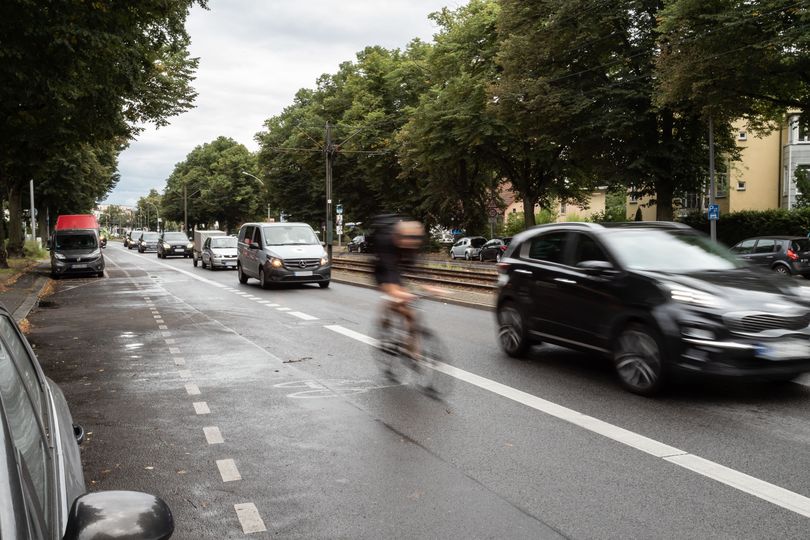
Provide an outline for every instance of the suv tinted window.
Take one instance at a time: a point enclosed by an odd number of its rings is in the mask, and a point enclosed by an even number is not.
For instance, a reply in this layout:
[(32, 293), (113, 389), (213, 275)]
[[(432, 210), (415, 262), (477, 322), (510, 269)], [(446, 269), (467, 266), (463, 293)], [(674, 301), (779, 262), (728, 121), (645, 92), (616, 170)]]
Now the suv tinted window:
[(530, 259), (540, 260), (563, 264), (564, 250), (568, 233), (566, 232), (555, 232), (536, 237), (530, 240), (528, 255)]
[(754, 253), (770, 253), (775, 251), (776, 241), (772, 239), (760, 239), (757, 243)]
[(591, 237), (585, 234), (580, 233), (576, 233), (576, 249), (572, 265), (576, 265), (584, 261), (603, 261), (610, 262), (610, 260), (605, 252), (599, 244)]

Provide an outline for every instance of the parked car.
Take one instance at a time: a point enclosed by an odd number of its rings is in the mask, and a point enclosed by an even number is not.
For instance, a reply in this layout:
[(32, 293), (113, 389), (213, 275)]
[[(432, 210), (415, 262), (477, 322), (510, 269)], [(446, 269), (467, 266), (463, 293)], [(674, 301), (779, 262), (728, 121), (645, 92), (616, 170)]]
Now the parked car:
[(195, 229), (193, 242), (192, 253), (193, 264), (196, 268), (200, 260), (201, 262), (203, 249), (207, 238), (214, 236), (224, 236), (227, 234), (223, 231), (217, 230), (203, 230)]
[(156, 232), (152, 232), (146, 231), (142, 232), (138, 240), (137, 246), (139, 253), (144, 253), (148, 251), (157, 251), (158, 247), (159, 234)]
[(180, 256), (186, 258), (192, 256), (192, 249), (193, 245), (184, 232), (163, 232), (159, 237), (157, 244), (157, 254), (158, 258), (166, 258), (172, 256)]
[(680, 373), (787, 380), (810, 370), (810, 288), (798, 282), (759, 272), (730, 254), (728, 250), (685, 225), (643, 222), (609, 225), (578, 223), (555, 224), (533, 228), (514, 237), (499, 266), (497, 313), (499, 345), (510, 356), (522, 356), (532, 344), (545, 342), (610, 356), (621, 383), (630, 391), (652, 396), (673, 375)]
[(67, 274), (93, 274), (99, 277), (104, 277), (105, 262), (100, 241), (98, 224), (96, 218), (91, 213), (82, 215), (62, 215), (58, 216), (54, 230), (48, 242), (50, 251), (51, 275), (56, 279)]
[(500, 239), (498, 238), (490, 240), (482, 246), (479, 252), (478, 257), (480, 261), (493, 260), (500, 262), (502, 256), (511, 241), (512, 237), (508, 237)]
[(63, 393), (55, 383), (45, 376), (33, 351), (7, 310), (0, 306), (0, 502), (0, 538), (27, 540), (63, 538), (73, 540), (85, 538), (131, 539), (138, 538), (169, 538), (175, 529), (172, 514), (165, 502), (151, 495), (127, 491), (100, 491), (87, 494), (78, 445), (84, 440), (84, 430), (74, 423)]
[(784, 274), (799, 274), (805, 277), (810, 277), (810, 238), (790, 236), (770, 236), (745, 239), (731, 248), (731, 252), (740, 258), (754, 265), (772, 270)]
[(469, 260), (477, 258), (480, 250), (487, 241), (487, 239), (483, 237), (463, 237), (454, 243), (450, 250), (450, 255), (451, 259), (462, 258)]
[(368, 251), (368, 246), (364, 235), (358, 235), (351, 240), (347, 245), (347, 250), (350, 252), (354, 252), (363, 253)]
[(143, 231), (143, 229), (139, 228), (135, 228), (124, 236), (124, 242), (123, 240), (124, 247), (127, 247), (129, 249), (137, 248), (137, 243), (139, 238)]
[(324, 247), (311, 227), (305, 223), (249, 223), (242, 226), (239, 232), (237, 266), (239, 283), (245, 284), (251, 277), (259, 280), (262, 288), (268, 288), (271, 283), (317, 283), (322, 288), (329, 287), (331, 276), (331, 266)]
[(233, 236), (210, 236), (205, 239), (202, 251), (201, 260), (202, 268), (208, 268), (212, 270), (218, 267), (223, 268), (231, 268), (235, 269), (237, 265), (237, 239)]

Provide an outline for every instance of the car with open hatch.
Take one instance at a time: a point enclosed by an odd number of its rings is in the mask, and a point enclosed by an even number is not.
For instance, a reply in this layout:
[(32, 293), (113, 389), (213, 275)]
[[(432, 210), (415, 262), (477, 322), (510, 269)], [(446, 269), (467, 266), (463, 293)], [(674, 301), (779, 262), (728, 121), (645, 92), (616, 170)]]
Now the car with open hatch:
[(788, 380), (810, 370), (810, 287), (756, 269), (732, 255), (725, 247), (689, 227), (675, 223), (639, 222), (616, 224), (567, 223), (538, 226), (515, 236), (500, 262), (496, 310), (499, 346), (510, 356), (522, 357), (532, 345), (544, 342), (604, 355), (611, 359), (620, 382), (627, 390), (644, 395), (654, 395), (666, 382), (681, 374), (746, 377), (768, 380)]
[(311, 226), (305, 223), (280, 222), (278, 223), (247, 223), (240, 228), (237, 246), (237, 271), (239, 283), (245, 284), (249, 278), (258, 279), (262, 288), (269, 288), (272, 284), (293, 283), (316, 283), (322, 288), (328, 288), (331, 278), (331, 264), (324, 248)]
[(159, 237), (157, 243), (157, 258), (166, 258), (175, 256), (187, 258), (191, 257), (192, 253), (193, 244), (183, 232), (175, 231), (168, 231), (162, 233)]
[(30, 345), (6, 309), (0, 308), (0, 538), (21, 540), (144, 539), (166, 539), (172, 535), (174, 528), (172, 513), (164, 501), (152, 495), (130, 491), (99, 491), (87, 493), (78, 446), (84, 441), (84, 428), (75, 424), (62, 391), (50, 378), (46, 377)]

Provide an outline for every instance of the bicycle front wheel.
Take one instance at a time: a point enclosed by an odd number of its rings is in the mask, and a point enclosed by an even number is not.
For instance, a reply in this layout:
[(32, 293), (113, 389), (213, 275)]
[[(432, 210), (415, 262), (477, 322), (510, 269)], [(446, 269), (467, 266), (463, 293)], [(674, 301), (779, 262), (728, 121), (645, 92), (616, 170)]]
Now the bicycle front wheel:
[(449, 358), (446, 349), (440, 340), (432, 331), (423, 329), (420, 333), (421, 349), (419, 380), (420, 389), (429, 396), (439, 399), (443, 399), (451, 392), (454, 378), (438, 370), (439, 364), (447, 364)]
[(401, 337), (403, 332), (394, 321), (383, 321), (378, 322), (376, 330), (376, 336), (377, 344), (373, 352), (374, 357), (382, 373), (389, 381), (397, 383), (402, 382), (406, 375), (406, 368), (401, 357), (403, 346)]

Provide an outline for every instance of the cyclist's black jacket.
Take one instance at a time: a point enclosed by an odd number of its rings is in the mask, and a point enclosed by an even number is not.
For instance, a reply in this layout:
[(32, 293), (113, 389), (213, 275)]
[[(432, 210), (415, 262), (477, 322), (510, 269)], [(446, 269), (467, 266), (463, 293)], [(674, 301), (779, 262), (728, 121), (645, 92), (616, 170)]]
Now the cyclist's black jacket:
[(391, 284), (402, 285), (402, 274), (403, 270), (414, 263), (415, 253), (408, 250), (404, 250), (399, 248), (390, 241), (378, 245), (377, 252), (377, 257), (375, 263), (375, 278), (378, 285), (389, 283)]

